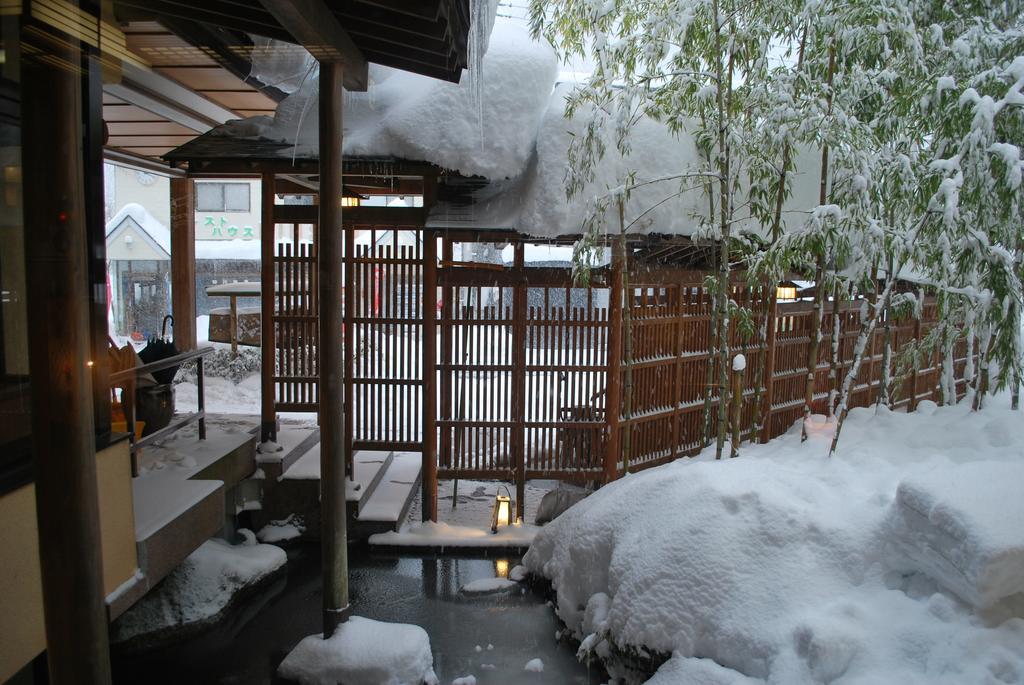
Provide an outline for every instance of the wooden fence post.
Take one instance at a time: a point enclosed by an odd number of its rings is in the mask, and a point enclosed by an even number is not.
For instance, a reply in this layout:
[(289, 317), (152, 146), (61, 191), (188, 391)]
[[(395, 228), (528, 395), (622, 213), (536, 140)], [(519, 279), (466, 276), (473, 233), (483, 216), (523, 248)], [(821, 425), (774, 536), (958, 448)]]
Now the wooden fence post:
[(608, 335), (606, 383), (606, 399), (605, 418), (608, 428), (608, 437), (604, 459), (604, 482), (611, 482), (617, 478), (618, 462), (621, 440), (620, 412), (621, 408), (621, 379), (623, 308), (623, 282), (622, 278), (623, 256), (617, 240), (612, 246), (611, 278), (609, 297)]
[(423, 325), (423, 397), (422, 510), (422, 520), (437, 521), (437, 432), (436, 428), (437, 412), (437, 363), (436, 346), (437, 314), (436, 310), (437, 290), (436, 234), (424, 228), (422, 307)]
[(737, 368), (738, 364), (736, 358), (738, 355), (733, 356), (732, 383), (732, 432), (730, 457), (737, 457), (739, 454), (739, 446), (741, 438), (741, 428), (740, 424), (742, 411), (743, 399), (743, 381), (746, 362), (742, 362), (741, 368)]
[(264, 442), (276, 439), (275, 387), (274, 381), (275, 369), (276, 345), (274, 314), (275, 292), (275, 267), (274, 263), (275, 239), (274, 207), (275, 177), (273, 172), (264, 172), (262, 176), (261, 191), (262, 196), (261, 217), (261, 420), (260, 441)]
[[(910, 377), (910, 396), (909, 400), (908, 411), (915, 411), (917, 406), (917, 384), (919, 360), (917, 355), (914, 356)], [(921, 337), (921, 317), (915, 317), (913, 338), (915, 342), (919, 344)]]
[(514, 267), (517, 273), (517, 277), (513, 292), (513, 327), (512, 394), (512, 417), (514, 424), (511, 440), (515, 466), (516, 496), (516, 520), (523, 520), (525, 513), (524, 499), (525, 495), (525, 390), (527, 287), (524, 254), (524, 243), (516, 242), (514, 250)]
[(765, 357), (763, 377), (765, 387), (764, 398), (764, 408), (762, 412), (762, 423), (760, 441), (765, 444), (772, 438), (771, 429), (773, 414), (774, 390), (774, 378), (776, 362), (776, 341), (778, 321), (778, 305), (776, 293), (773, 291), (770, 295), (768, 316)]

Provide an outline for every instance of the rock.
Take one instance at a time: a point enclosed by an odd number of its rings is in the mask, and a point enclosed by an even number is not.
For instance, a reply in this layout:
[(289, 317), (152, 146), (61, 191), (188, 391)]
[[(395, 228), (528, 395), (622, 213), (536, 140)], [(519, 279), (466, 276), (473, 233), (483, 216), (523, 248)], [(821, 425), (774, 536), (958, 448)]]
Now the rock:
[(543, 525), (553, 520), (576, 503), (586, 497), (589, 493), (586, 489), (562, 483), (544, 495), (538, 507), (535, 523), (539, 525)]

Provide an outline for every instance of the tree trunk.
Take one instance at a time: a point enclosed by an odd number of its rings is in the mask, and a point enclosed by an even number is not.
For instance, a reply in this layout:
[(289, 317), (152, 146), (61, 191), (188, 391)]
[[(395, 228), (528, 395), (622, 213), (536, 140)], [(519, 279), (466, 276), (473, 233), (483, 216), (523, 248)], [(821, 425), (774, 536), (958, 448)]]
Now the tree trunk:
[[(723, 66), (721, 58), (716, 59), (716, 73), (719, 85), (717, 92), (718, 154), (719, 186), (720, 248), (718, 281), (719, 353), (719, 380), (718, 431), (716, 445), (716, 460), (721, 458), (726, 435), (729, 382), (729, 319), (728, 304), (730, 291), (729, 272), (729, 249), (732, 203), (731, 199), (730, 170), (731, 153), (728, 132), (730, 125), (731, 86), (733, 63), (732, 45), (730, 41), (727, 67)], [(716, 18), (716, 39), (717, 54), (724, 55), (725, 47), (722, 43), (722, 25), (718, 0), (712, 0), (713, 13)], [(730, 102), (726, 101), (724, 90), (729, 94)]]
[(848, 412), (848, 404), (850, 392), (854, 381), (859, 373), (868, 341), (871, 337), (877, 324), (879, 312), (888, 307), (895, 279), (889, 278), (879, 301), (873, 308), (866, 322), (862, 322), (860, 331), (855, 345), (853, 361), (850, 368), (844, 378), (837, 411), (837, 419), (835, 431), (831, 444), (829, 457), (835, 452), (843, 425)]
[(832, 319), (832, 330), (830, 338), (830, 348), (829, 391), (827, 414), (829, 419), (834, 419), (836, 403), (839, 392), (839, 371), (842, 327), (841, 322), (841, 288), (837, 280), (834, 287), (833, 294)]

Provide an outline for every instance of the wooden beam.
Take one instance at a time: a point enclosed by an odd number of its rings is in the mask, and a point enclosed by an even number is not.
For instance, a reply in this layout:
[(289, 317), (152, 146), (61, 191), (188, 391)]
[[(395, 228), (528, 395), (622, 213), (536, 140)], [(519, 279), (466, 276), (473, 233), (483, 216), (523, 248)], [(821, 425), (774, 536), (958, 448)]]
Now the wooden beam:
[[(321, 446), (321, 529), (324, 639), (331, 637), (339, 624), (347, 620), (349, 614), (345, 464), (344, 412), (352, 410), (343, 403), (343, 375), (345, 364), (339, 337), (343, 322), (343, 300), (342, 143), (343, 139), (342, 112), (343, 65), (339, 62), (321, 62), (319, 85), (319, 157), (322, 161), (318, 258), (319, 318), (320, 331), (318, 355)], [(344, 356), (355, 354), (353, 349), (344, 349)]]
[(322, 0), (259, 0), (265, 9), (304, 47), (323, 65), (330, 62), (344, 63), (344, 87), (351, 91), (366, 91), (368, 84), (368, 67), (365, 57)]
[(83, 178), (83, 92), (79, 41), (68, 36), (53, 40), (38, 24), (28, 23), (23, 27), (21, 75), (22, 162), (26, 178), (39, 180), (24, 185), (23, 193), (31, 405), (36, 510), (43, 604), (50, 682), (103, 684), (111, 682), (108, 634), (103, 579), (92, 399), (89, 365), (90, 341), (86, 211)]
[(174, 320), (174, 342), (179, 351), (193, 350), (197, 345), (196, 316), (195, 232), (194, 185), (193, 179), (183, 178), (175, 178), (170, 180), (171, 265), (172, 309)]

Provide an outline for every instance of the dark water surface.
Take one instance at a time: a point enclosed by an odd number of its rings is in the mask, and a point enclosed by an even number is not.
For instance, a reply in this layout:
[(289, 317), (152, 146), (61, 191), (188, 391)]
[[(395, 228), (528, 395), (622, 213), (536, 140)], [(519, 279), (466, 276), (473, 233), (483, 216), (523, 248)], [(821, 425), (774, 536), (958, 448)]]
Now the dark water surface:
[[(435, 671), (443, 685), (458, 677), (474, 674), (479, 685), (533, 684), (584, 685), (603, 682), (603, 674), (576, 661), (574, 646), (555, 640), (558, 622), (541, 591), (524, 585), (505, 592), (470, 596), (459, 592), (460, 587), (475, 580), (503, 575), (519, 561), (509, 557), (472, 558), (445, 556), (398, 556), (375, 553), (364, 547), (353, 547), (350, 552), (350, 591), (353, 614), (377, 620), (417, 624), (428, 632), (433, 650)], [(138, 655), (114, 655), (115, 683), (255, 684), (276, 683), (275, 668), (301, 638), (321, 631), (320, 554), (317, 545), (300, 545), (288, 551), (287, 577), (248, 600), (224, 622), (202, 634), (175, 645)], [(544, 673), (525, 672), (523, 666), (534, 657), (544, 661)]]

